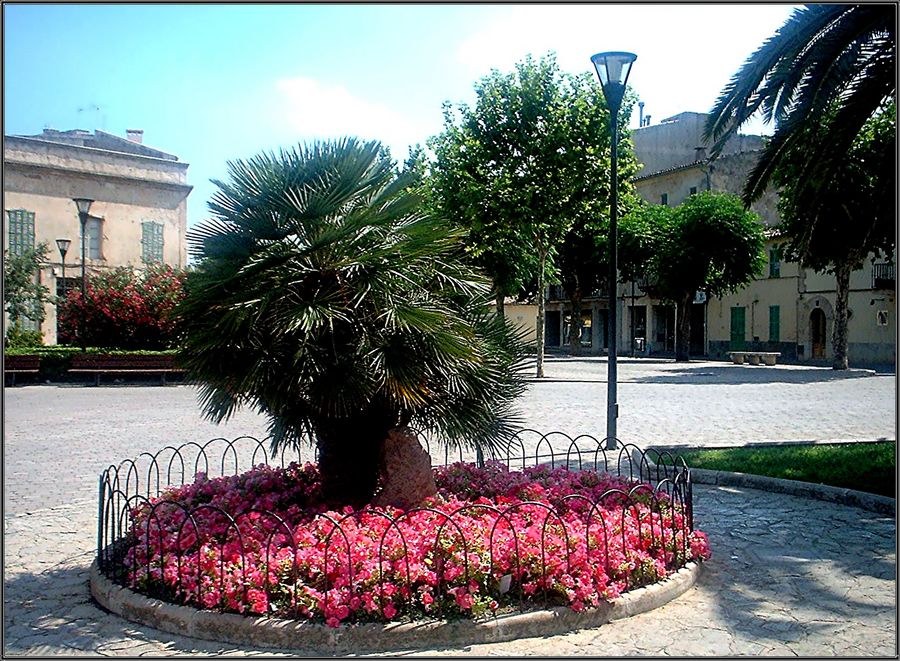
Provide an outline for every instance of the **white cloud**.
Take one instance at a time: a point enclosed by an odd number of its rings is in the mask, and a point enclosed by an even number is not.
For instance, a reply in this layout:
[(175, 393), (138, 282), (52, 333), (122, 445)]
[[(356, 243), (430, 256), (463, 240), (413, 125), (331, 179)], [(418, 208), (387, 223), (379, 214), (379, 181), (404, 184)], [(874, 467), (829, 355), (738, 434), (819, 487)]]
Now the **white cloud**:
[(277, 89), (284, 103), (283, 114), (291, 129), (297, 131), (299, 139), (326, 138), (337, 138), (345, 136), (356, 136), (364, 140), (377, 139), (387, 145), (395, 159), (402, 161), (408, 155), (408, 147), (416, 143), (422, 143), (434, 131), (415, 119), (385, 105), (356, 96), (341, 85), (327, 85), (309, 77), (296, 77), (277, 81)]
[(645, 103), (645, 111), (658, 120), (683, 111), (706, 112), (713, 105), (720, 91), (749, 55), (781, 26), (794, 7), (784, 5), (644, 5), (597, 5), (532, 5), (511, 7), (504, 17), (486, 25), (463, 42), (456, 54), (459, 62), (474, 78), (486, 75), (492, 67), (507, 72), (529, 52), (537, 56), (555, 50), (561, 68), (571, 72), (593, 71), (589, 58), (595, 52), (613, 50), (631, 51), (639, 55), (628, 81)]

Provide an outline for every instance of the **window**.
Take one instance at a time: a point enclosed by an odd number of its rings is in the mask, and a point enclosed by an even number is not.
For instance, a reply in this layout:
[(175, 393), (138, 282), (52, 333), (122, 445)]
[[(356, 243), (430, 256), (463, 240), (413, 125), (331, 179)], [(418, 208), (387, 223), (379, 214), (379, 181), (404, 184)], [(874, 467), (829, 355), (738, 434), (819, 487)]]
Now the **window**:
[(89, 216), (85, 225), (86, 239), (85, 250), (87, 259), (92, 259), (96, 260), (103, 259), (101, 250), (102, 244), (102, 219), (95, 217)]
[(781, 247), (776, 247), (769, 250), (769, 278), (780, 278)]
[(34, 219), (35, 221), (35, 213), (27, 211), (23, 209), (16, 209), (14, 210), (7, 210), (8, 220), (8, 248), (10, 255), (17, 256), (23, 255), (25, 252), (34, 248), (35, 232)]
[(142, 260), (144, 263), (163, 262), (163, 224), (155, 221), (146, 221), (142, 223)]
[(661, 196), (661, 200), (660, 203), (667, 206), (668, 204), (668, 194), (664, 192)]
[(780, 306), (769, 306), (769, 342), (780, 342)]
[(692, 186), (689, 190), (689, 195), (695, 195), (697, 192), (697, 188), (696, 186)]

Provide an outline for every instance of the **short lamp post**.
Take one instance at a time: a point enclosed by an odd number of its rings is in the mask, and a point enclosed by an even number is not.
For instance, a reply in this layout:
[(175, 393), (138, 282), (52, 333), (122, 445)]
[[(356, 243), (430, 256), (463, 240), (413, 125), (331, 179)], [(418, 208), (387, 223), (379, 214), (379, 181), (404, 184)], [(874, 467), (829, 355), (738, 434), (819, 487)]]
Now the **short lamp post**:
[(617, 266), (617, 162), (618, 136), (618, 114), (624, 95), (630, 69), (637, 56), (627, 52), (605, 52), (592, 55), (591, 60), (599, 77), (610, 114), (611, 152), (609, 258), (608, 333), (608, 381), (606, 448), (615, 450), (617, 446), (616, 420), (618, 415), (617, 392), (617, 341), (616, 288), (618, 271)]
[(65, 264), (65, 260), (67, 252), (71, 243), (71, 240), (62, 238), (57, 238), (56, 243), (61, 257), (63, 286), (64, 294), (66, 287)]
[(86, 351), (85, 333), (86, 319), (85, 314), (86, 308), (86, 227), (90, 208), (93, 202), (93, 199), (81, 198), (73, 198), (73, 201), (76, 205), (81, 226), (81, 316), (79, 332), (79, 337), (82, 351)]

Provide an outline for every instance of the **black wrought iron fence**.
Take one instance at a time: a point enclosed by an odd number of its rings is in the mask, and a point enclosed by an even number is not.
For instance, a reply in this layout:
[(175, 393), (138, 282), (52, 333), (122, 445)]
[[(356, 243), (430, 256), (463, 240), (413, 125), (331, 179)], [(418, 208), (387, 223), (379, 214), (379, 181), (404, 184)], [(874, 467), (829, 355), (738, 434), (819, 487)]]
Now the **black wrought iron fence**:
[[(595, 436), (521, 430), (504, 452), (487, 457), (488, 464), (518, 471), (538, 467), (596, 472), (620, 480), (594, 499), (574, 492), (545, 503), (532, 500), (503, 503), (468, 502), (450, 510), (423, 506), (409, 511), (317, 512), (315, 519), (259, 507), (236, 510), (203, 502), (186, 505), (175, 498), (176, 490), (191, 484), (199, 472), (207, 479), (239, 475), (259, 464), (287, 469), (305, 460), (299, 451), (272, 457), (261, 440), (249, 437), (170, 446), (109, 467), (100, 475), (97, 550), (98, 569), (115, 582), (152, 596), (205, 607), (305, 618), (314, 614), (345, 619), (349, 608), (358, 615), (392, 619), (394, 604), (417, 599), (430, 614), (440, 616), (455, 601), (466, 609), (466, 594), (505, 600), (505, 604), (524, 609), (527, 603), (572, 603), (571, 575), (601, 570), (608, 583), (629, 590), (657, 579), (690, 561), (693, 512), (691, 476), (684, 461), (664, 451), (650, 457), (631, 443), (610, 452)], [(452, 451), (444, 449), (442, 458), (432, 455), (432, 465), (449, 467)], [(361, 563), (354, 545), (367, 540), (368, 565)], [(474, 465), (461, 448), (453, 452), (453, 460)], [(638, 567), (629, 542), (645, 550)], [(304, 537), (297, 529), (300, 523), (316, 535)], [(432, 444), (422, 439), (430, 455)]]

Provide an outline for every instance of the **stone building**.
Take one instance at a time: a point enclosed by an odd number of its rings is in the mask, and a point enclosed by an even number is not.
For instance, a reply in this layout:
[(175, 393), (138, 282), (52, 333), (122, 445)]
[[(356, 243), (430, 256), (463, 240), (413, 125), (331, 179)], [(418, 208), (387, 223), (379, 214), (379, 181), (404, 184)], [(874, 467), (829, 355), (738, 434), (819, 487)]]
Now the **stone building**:
[[(130, 266), (139, 270), (152, 263), (164, 263), (176, 267), (186, 267), (187, 197), (192, 188), (187, 182), (188, 165), (173, 155), (143, 144), (143, 130), (128, 130), (126, 139), (98, 130), (93, 133), (81, 130), (61, 131), (46, 128), (41, 134), (29, 136), (4, 136), (3, 167), (4, 249), (15, 254), (46, 241), (49, 247), (47, 262), (39, 275), (40, 281), (54, 294), (62, 294), (71, 288), (81, 286), (81, 226), (73, 197), (94, 199), (85, 231), (85, 267), (88, 273), (120, 266)], [(55, 305), (48, 305), (40, 329), (46, 344), (56, 344), (57, 328)], [(69, 239), (71, 243), (63, 263), (56, 239)]]
[[(767, 229), (766, 264), (762, 275), (734, 294), (708, 300), (699, 292), (691, 309), (691, 356), (725, 359), (729, 351), (739, 349), (778, 351), (785, 362), (830, 362), (832, 358), (831, 336), (834, 322), (835, 281), (832, 275), (818, 273), (783, 260), (774, 229), (780, 222), (777, 191), (770, 189), (751, 207)], [(707, 156), (709, 146), (702, 138), (705, 113), (682, 113), (656, 124), (635, 129), (631, 135), (635, 153), (642, 166), (634, 181), (636, 191), (647, 203), (677, 206), (690, 195), (706, 190), (739, 194), (765, 143), (762, 136), (736, 135), (713, 162)], [(897, 327), (894, 267), (896, 254), (887, 260), (870, 256), (861, 269), (852, 273), (850, 286), (849, 355), (851, 365), (895, 364)], [(618, 352), (627, 356), (674, 355), (675, 308), (643, 295), (639, 283), (625, 283), (618, 287)], [(586, 298), (581, 313), (586, 325), (580, 343), (586, 353), (603, 354), (606, 350), (607, 295), (605, 289)], [(545, 346), (550, 349), (565, 347), (572, 315), (562, 288), (550, 286), (548, 293)]]

